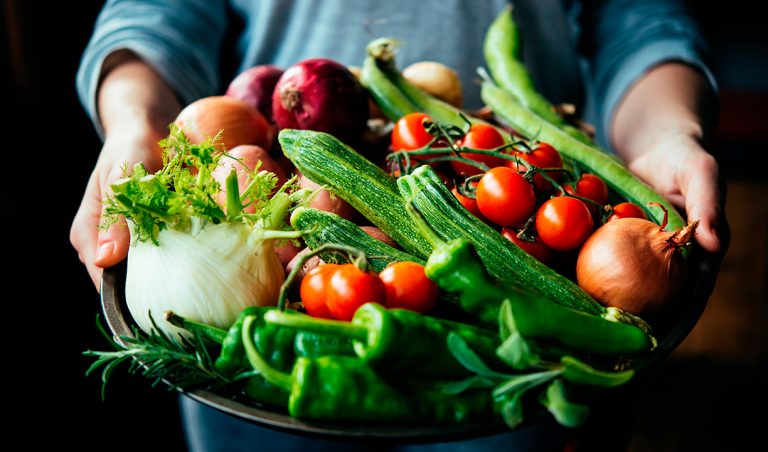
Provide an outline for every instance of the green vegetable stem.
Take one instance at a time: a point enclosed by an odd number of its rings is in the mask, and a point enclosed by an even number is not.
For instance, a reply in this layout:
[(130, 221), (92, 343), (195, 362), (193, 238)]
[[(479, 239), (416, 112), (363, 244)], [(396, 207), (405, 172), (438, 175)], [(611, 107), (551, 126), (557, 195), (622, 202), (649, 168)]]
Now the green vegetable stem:
[(446, 337), (453, 331), (469, 343), (487, 360), (498, 362), (495, 356), (495, 350), (500, 343), (497, 335), (491, 331), (465, 324), (436, 318), (401, 309), (387, 309), (377, 304), (368, 303), (358, 309), (351, 322), (318, 319), (296, 313), (271, 311), (265, 315), (266, 321), (275, 325), (301, 330), (350, 338), (359, 357), (378, 371), (395, 375), (402, 373), (438, 378), (445, 378), (466, 375), (467, 371), (453, 356), (447, 348)]
[(447, 395), (435, 390), (398, 387), (383, 379), (360, 358), (329, 356), (317, 358), (298, 358), (290, 374), (274, 369), (260, 354), (251, 336), (256, 319), (249, 316), (244, 320), (243, 341), (247, 357), (253, 368), (271, 384), (290, 394), (288, 401), (288, 410), (291, 416), (309, 419), (330, 419), (342, 421), (368, 421), (396, 423), (457, 423), (472, 418), (482, 418), (492, 414), (492, 400), (488, 392), (480, 391), (457, 395)]

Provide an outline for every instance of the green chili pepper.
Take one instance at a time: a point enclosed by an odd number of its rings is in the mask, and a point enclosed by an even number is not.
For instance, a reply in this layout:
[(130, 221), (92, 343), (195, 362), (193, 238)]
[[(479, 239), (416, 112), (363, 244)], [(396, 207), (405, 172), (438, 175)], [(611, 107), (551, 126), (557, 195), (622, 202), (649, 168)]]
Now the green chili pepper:
[(256, 317), (247, 317), (244, 322), (243, 341), (249, 362), (268, 382), (289, 393), (288, 410), (290, 415), (310, 419), (329, 419), (347, 421), (446, 423), (461, 422), (467, 419), (489, 416), (493, 413), (492, 399), (488, 391), (476, 391), (459, 395), (446, 395), (436, 391), (398, 387), (383, 379), (361, 359), (342, 356), (328, 356), (317, 358), (298, 358), (291, 374), (272, 368), (260, 354), (252, 338), (252, 330), (256, 321)]
[(517, 329), (523, 337), (557, 342), (571, 349), (589, 353), (612, 355), (635, 354), (649, 350), (653, 345), (652, 338), (637, 326), (612, 321), (568, 308), (549, 301), (536, 294), (513, 287), (504, 286), (488, 274), (471, 242), (461, 238), (446, 243), (431, 228), (410, 203), (408, 210), (421, 233), (432, 245), (433, 251), (425, 266), (425, 274), (444, 290), (458, 292), (461, 306), (485, 322), (498, 321), (500, 309), (504, 300), (509, 300)]
[(357, 355), (377, 370), (396, 374), (402, 372), (415, 375), (444, 378), (467, 375), (468, 371), (455, 359), (448, 349), (446, 336), (453, 331), (460, 336), (482, 357), (492, 363), (498, 363), (494, 353), (500, 342), (495, 332), (470, 325), (436, 318), (403, 309), (387, 309), (377, 304), (367, 303), (357, 310), (351, 322), (318, 319), (305, 315), (274, 310), (265, 314), (266, 322), (298, 329), (353, 339)]

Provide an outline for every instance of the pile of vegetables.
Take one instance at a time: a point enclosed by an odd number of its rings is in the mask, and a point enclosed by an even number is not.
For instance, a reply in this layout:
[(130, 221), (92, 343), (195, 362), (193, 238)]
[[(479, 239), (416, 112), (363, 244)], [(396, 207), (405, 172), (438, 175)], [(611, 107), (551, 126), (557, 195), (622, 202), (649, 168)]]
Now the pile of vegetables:
[[(140, 329), (113, 352), (86, 352), (97, 358), (89, 373), (103, 366), (105, 379), (119, 362), (132, 361), (132, 370), (183, 389), (203, 388), (305, 419), (375, 423), (455, 423), (500, 417), (512, 428), (543, 408), (565, 426), (577, 426), (587, 418), (590, 387), (610, 388), (627, 383), (634, 375), (633, 363), (657, 346), (650, 325), (639, 316), (662, 315), (685, 279), (685, 251), (697, 223), (686, 224), (670, 204), (592, 142), (588, 135), (565, 121), (538, 92), (520, 60), (517, 29), (507, 9), (490, 25), (484, 45), (489, 74), (484, 74), (482, 96), (495, 115), (476, 116), (461, 110), (462, 91), (455, 72), (436, 62), (423, 62), (400, 72), (394, 58), (397, 42), (388, 38), (372, 41), (358, 76), (332, 60), (307, 59), (286, 70), (262, 65), (236, 77), (224, 96), (201, 99), (183, 110), (164, 143), (164, 168), (151, 175), (139, 164), (115, 185), (107, 203), (104, 226), (127, 217), (132, 237), (125, 294), (131, 314)], [(381, 114), (393, 125), (376, 136), (365, 122)]]

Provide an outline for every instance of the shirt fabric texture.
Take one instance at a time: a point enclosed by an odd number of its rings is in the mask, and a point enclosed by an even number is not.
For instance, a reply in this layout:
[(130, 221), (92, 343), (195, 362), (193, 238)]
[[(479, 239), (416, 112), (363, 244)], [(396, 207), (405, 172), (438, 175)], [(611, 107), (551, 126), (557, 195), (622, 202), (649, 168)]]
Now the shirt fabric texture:
[[(272, 64), (286, 68), (305, 58), (326, 57), (347, 65), (360, 66), (365, 56), (365, 46), (376, 37), (389, 36), (404, 42), (397, 57), (400, 68), (420, 60), (435, 60), (448, 65), (459, 73), (464, 90), (465, 106), (471, 109), (481, 106), (476, 68), (484, 66), (482, 44), (486, 28), (508, 2), (504, 0), (422, 0), (418, 2), (394, 0), (108, 0), (98, 18), (93, 35), (84, 53), (77, 76), (77, 88), (80, 99), (99, 133), (103, 134), (96, 107), (96, 95), (104, 60), (112, 52), (122, 49), (131, 50), (156, 70), (172, 86), (183, 105), (199, 98), (223, 93), (229, 81), (240, 71), (258, 64)], [(596, 126), (598, 143), (608, 147), (607, 133), (614, 110), (630, 86), (651, 68), (668, 61), (680, 61), (699, 69), (715, 87), (714, 79), (705, 64), (706, 46), (693, 20), (687, 15), (682, 0), (587, 0), (582, 2), (563, 0), (571, 36), (581, 64), (580, 70), (587, 95), (582, 117)], [(552, 71), (558, 71), (557, 62), (549, 62)]]

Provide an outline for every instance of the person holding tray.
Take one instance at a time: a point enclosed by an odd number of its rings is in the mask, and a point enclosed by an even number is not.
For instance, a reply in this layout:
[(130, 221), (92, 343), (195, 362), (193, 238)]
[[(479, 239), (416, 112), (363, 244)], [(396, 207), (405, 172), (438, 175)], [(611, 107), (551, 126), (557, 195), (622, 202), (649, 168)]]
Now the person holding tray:
[[(482, 43), (487, 27), (508, 2), (503, 0), (472, 2), (458, 0), (392, 1), (294, 0), (232, 1), (182, 0), (115, 0), (105, 3), (77, 74), (77, 88), (82, 104), (105, 142), (71, 229), (70, 239), (97, 288), (102, 270), (125, 259), (129, 245), (128, 229), (117, 225), (106, 231), (97, 231), (104, 197), (126, 167), (142, 160), (151, 172), (161, 165), (158, 144), (183, 106), (197, 99), (223, 92), (226, 83), (242, 70), (258, 64), (271, 64), (285, 68), (305, 58), (326, 57), (347, 65), (360, 65), (368, 42), (378, 36), (392, 36), (404, 43), (397, 60), (404, 65), (427, 59), (442, 62), (458, 72), (465, 88), (465, 106), (469, 109), (481, 107), (475, 69), (484, 65)], [(715, 81), (706, 64), (706, 44), (680, 0), (625, 0), (597, 1), (519, 0), (512, 3), (526, 41), (526, 61), (540, 90), (552, 103), (574, 103), (584, 120), (595, 125), (597, 143), (616, 152), (632, 171), (692, 217), (701, 220), (696, 240), (706, 252), (723, 254), (728, 242), (728, 228), (724, 217), (717, 162), (703, 147), (715, 115)], [(183, 397), (180, 404), (191, 450), (234, 450), (240, 447), (306, 447), (339, 450), (342, 446), (260, 428), (234, 419)], [(411, 446), (422, 449), (461, 447), (478, 450), (527, 444), (532, 450), (556, 450), (567, 434), (552, 422), (508, 434), (464, 443)]]

